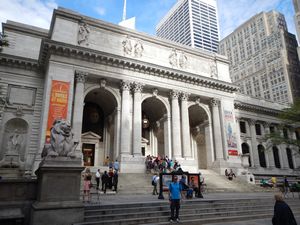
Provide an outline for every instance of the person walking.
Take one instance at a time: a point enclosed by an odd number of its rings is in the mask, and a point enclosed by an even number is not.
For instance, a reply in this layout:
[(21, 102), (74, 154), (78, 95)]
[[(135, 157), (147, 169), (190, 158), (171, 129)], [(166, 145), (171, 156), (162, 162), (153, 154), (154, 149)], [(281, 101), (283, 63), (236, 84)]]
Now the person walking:
[(152, 194), (154, 195), (158, 195), (157, 187), (159, 179), (159, 177), (157, 173), (152, 177), (152, 182), (153, 190)]
[(101, 178), (100, 169), (98, 169), (95, 175), (96, 183), (97, 186), (96, 187), (97, 191), (99, 189), (100, 179)]
[(101, 177), (102, 186), (102, 190), (105, 194), (106, 192), (106, 191), (108, 183), (109, 175), (108, 177), (107, 171), (104, 171), (104, 173)]
[(117, 159), (116, 159), (113, 166), (115, 171), (119, 172), (119, 163)]
[(117, 192), (118, 180), (118, 171), (116, 171), (118, 170), (114, 171), (113, 178), (113, 191)]
[(272, 224), (275, 225), (297, 225), (297, 223), (295, 219), (292, 211), (288, 205), (288, 204), (283, 201), (283, 197), (282, 194), (275, 194), (275, 196), (274, 196), (276, 201), (274, 207), (274, 215), (272, 219)]
[(287, 198), (288, 196), (289, 188), (289, 184), (288, 180), (286, 176), (284, 176), (284, 182), (283, 186), (284, 190), (284, 198)]
[(87, 198), (87, 202), (90, 202), (91, 198), (90, 194), (90, 190), (92, 185), (91, 183), (92, 175), (89, 168), (86, 168), (86, 169), (83, 175), (84, 181), (84, 189), (83, 187), (84, 193), (83, 197), (83, 201), (84, 203)]
[(176, 221), (177, 222), (181, 221), (180, 220), (179, 217), (180, 201), (182, 194), (182, 187), (179, 183), (177, 174), (173, 177), (173, 181), (169, 184), (169, 199), (170, 203), (171, 215), (170, 222), (172, 223)]

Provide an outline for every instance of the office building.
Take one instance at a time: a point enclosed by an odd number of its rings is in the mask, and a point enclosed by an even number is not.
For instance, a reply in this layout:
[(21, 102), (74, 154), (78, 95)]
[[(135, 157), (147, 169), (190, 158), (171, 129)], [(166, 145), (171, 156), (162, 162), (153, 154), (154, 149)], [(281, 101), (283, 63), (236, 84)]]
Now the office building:
[(293, 103), (295, 99), (300, 95), (299, 91), (300, 83), (299, 65), (297, 51), (297, 43), (295, 35), (288, 32), (286, 22), (284, 17), (281, 13), (274, 11), (262, 12), (254, 16), (236, 29), (235, 31), (220, 41), (219, 53), (227, 56), (230, 61), (230, 74), (232, 81), (240, 87), (240, 92), (252, 96), (284, 104)]
[(219, 41), (219, 35), (217, 15), (217, 6), (215, 0), (179, 0), (171, 9), (159, 23), (156, 28), (156, 32), (157, 36), (189, 46), (205, 50), (212, 52), (217, 52), (218, 45)]

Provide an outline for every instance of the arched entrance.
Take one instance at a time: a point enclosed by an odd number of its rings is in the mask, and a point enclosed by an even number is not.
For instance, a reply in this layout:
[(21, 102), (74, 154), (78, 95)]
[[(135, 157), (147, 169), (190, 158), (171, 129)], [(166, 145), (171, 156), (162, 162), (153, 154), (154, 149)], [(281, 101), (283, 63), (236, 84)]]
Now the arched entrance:
[(116, 149), (114, 142), (114, 135), (116, 120), (116, 114), (117, 102), (113, 94), (107, 90), (102, 88), (98, 88), (90, 91), (85, 97), (85, 103), (83, 113), (82, 136), (82, 147), (84, 163), (85, 166), (98, 166), (103, 165), (104, 159), (108, 156), (110, 160), (114, 160), (114, 152)]
[(161, 100), (155, 97), (150, 97), (145, 99), (142, 103), (142, 154), (144, 155), (165, 156), (169, 153), (166, 148), (167, 138), (167, 132), (164, 130), (168, 129), (168, 125), (167, 110), (165, 106)]
[(200, 105), (196, 104), (191, 106), (190, 106), (188, 110), (189, 112), (189, 119), (191, 134), (191, 144), (192, 152), (194, 155), (194, 157), (198, 159), (198, 165), (199, 169), (207, 169), (208, 167), (208, 159), (211, 158), (208, 149), (210, 149), (212, 146), (210, 148), (206, 147), (211, 144), (208, 137), (210, 137), (210, 129), (208, 116), (206, 112)]
[(250, 150), (249, 145), (246, 143), (242, 143), (241, 148), (242, 146), (242, 154), (246, 155), (246, 153), (249, 157), (248, 158), (249, 165), (251, 168), (252, 163), (251, 165)]

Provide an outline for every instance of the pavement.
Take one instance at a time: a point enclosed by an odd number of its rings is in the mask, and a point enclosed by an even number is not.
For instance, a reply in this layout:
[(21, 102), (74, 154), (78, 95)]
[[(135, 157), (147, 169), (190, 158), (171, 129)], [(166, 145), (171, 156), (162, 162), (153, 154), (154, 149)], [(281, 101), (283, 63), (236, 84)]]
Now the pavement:
[[(107, 194), (100, 194), (98, 197), (97, 193), (92, 193), (92, 199), (91, 203), (86, 203), (85, 206), (92, 205), (104, 205), (119, 204), (123, 204), (147, 202), (168, 202), (167, 194), (164, 194), (165, 200), (158, 199), (157, 195), (148, 194), (128, 195), (118, 194), (108, 192)], [(270, 198), (274, 199), (274, 193), (270, 192), (258, 192), (253, 193), (208, 193), (204, 194), (203, 200), (239, 199), (246, 198), (244, 199), (259, 198)], [(244, 221), (229, 222), (215, 223), (209, 225), (272, 225), (271, 218), (266, 218), (264, 219), (260, 219)], [(300, 215), (296, 215), (296, 219), (298, 224), (300, 225)], [(292, 194), (286, 199), (293, 199)], [(193, 200), (183, 200), (183, 205), (185, 201), (194, 201)], [(299, 199), (295, 194), (294, 199)]]

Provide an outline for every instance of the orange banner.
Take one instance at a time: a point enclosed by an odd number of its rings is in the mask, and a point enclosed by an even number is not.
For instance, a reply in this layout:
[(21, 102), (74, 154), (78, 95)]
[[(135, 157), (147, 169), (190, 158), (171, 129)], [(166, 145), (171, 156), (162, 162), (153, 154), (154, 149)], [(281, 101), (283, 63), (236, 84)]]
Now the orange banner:
[(59, 118), (62, 119), (67, 119), (68, 105), (69, 91), (70, 87), (70, 83), (69, 82), (65, 82), (54, 80), (52, 80), (52, 85), (51, 90), (50, 101), (49, 105), (48, 120), (46, 134), (46, 142), (48, 142), (50, 135), (50, 130), (52, 126), (54, 121)]

